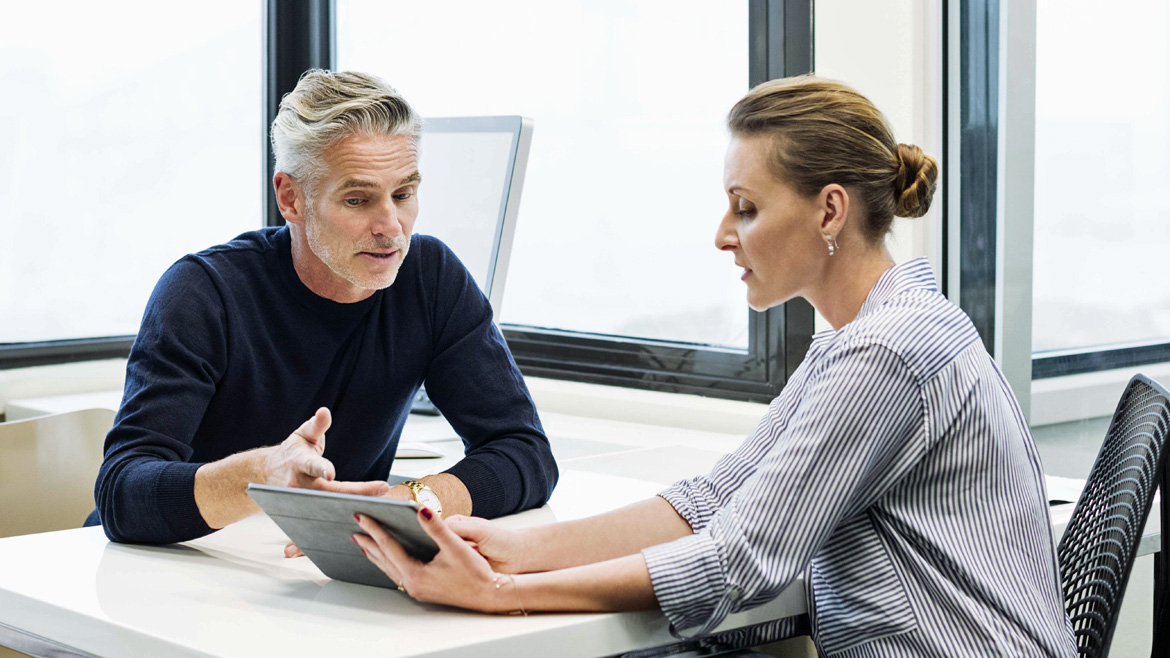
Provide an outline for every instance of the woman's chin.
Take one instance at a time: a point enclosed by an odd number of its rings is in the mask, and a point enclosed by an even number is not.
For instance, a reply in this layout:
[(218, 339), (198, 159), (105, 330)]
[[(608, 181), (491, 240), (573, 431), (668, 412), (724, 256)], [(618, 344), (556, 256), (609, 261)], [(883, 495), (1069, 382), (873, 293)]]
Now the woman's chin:
[(750, 290), (747, 299), (748, 305), (753, 311), (762, 312), (775, 307), (779, 306), (796, 296), (792, 295), (782, 297), (768, 297), (761, 295), (753, 295)]

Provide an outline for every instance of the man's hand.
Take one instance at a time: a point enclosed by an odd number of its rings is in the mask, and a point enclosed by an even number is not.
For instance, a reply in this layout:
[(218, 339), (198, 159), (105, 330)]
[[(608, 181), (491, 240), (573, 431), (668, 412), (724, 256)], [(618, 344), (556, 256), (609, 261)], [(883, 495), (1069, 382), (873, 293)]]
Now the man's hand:
[(263, 463), (263, 479), (266, 484), (281, 486), (312, 488), (318, 479), (329, 481), (335, 477), (335, 471), (331, 462), (322, 456), (325, 448), (325, 433), (331, 425), (331, 414), (327, 408), (321, 407), (310, 419), (306, 421), (283, 442), (268, 452)]
[(283, 442), (268, 452), (264, 459), (263, 470), (264, 482), (272, 485), (307, 488), (360, 495), (383, 496), (390, 488), (385, 481), (353, 482), (334, 482), (335, 470), (331, 462), (322, 456), (325, 448), (325, 433), (331, 425), (331, 414), (327, 408), (322, 407)]

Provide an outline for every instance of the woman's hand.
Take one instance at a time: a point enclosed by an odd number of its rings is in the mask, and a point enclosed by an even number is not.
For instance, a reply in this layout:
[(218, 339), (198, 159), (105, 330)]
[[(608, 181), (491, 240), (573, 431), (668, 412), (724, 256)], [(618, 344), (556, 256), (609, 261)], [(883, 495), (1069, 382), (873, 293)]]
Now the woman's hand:
[(419, 601), (444, 604), (486, 612), (508, 612), (517, 610), (517, 594), (506, 576), (500, 581), (501, 587), (497, 587), (497, 577), (488, 562), (429, 509), (423, 507), (419, 512), (420, 525), (439, 547), (439, 552), (429, 563), (423, 563), (409, 556), (400, 544), (373, 519), (361, 514), (354, 515), (365, 534), (355, 534), (352, 539), (360, 546), (367, 557), (410, 596)]
[(522, 562), (523, 557), (530, 555), (524, 541), (527, 535), (522, 531), (507, 529), (486, 519), (457, 515), (446, 518), (446, 525), (486, 559), (493, 570), (498, 573), (517, 574), (529, 571)]

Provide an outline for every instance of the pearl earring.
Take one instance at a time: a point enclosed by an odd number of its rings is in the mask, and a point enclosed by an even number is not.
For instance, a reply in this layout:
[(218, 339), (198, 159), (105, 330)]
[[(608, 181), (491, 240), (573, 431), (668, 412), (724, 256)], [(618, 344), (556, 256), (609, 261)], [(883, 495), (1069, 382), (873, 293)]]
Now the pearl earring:
[(826, 233), (823, 237), (827, 243), (829, 255), (830, 257), (834, 255), (839, 248), (836, 241), (835, 237), (831, 235)]

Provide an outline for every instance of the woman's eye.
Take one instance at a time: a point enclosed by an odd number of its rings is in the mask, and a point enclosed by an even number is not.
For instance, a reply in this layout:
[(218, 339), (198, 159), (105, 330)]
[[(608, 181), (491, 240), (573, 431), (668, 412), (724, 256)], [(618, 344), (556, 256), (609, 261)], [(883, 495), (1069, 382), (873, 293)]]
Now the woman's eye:
[(741, 218), (745, 219), (749, 219), (755, 216), (756, 212), (755, 208), (739, 208), (737, 211), (737, 215)]

